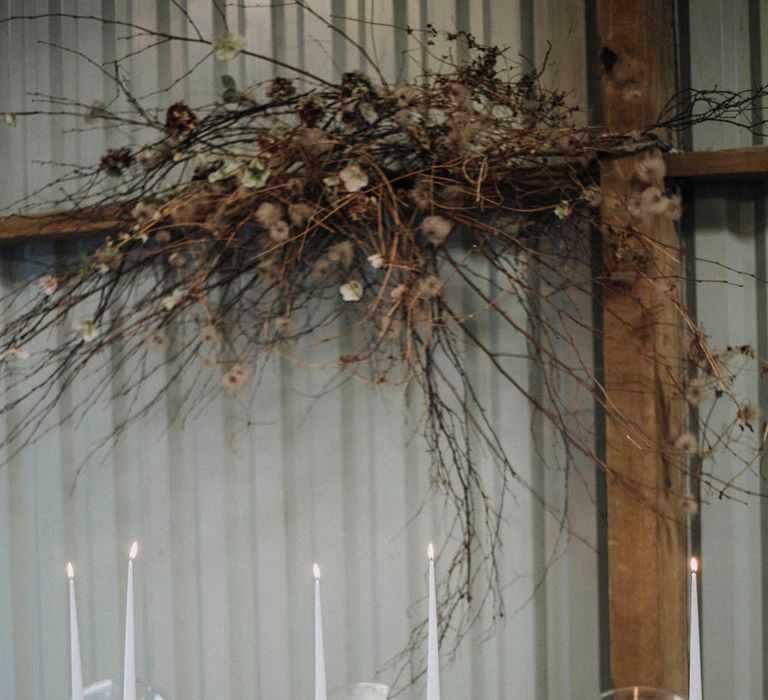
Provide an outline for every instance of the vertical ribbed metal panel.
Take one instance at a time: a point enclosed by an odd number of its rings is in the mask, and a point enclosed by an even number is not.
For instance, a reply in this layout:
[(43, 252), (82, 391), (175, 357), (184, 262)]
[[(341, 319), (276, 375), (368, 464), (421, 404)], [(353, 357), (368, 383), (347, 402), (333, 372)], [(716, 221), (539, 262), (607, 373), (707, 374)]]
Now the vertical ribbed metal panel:
[[(765, 553), (764, 504), (757, 498), (736, 492), (721, 500), (716, 488), (702, 489), (702, 512), (693, 520), (694, 533), (700, 533), (702, 565), (702, 623), (704, 692), (706, 697), (763, 698), (766, 694), (764, 653), (765, 633)], [(687, 205), (692, 209), (691, 252), (696, 258), (691, 267), (698, 281), (688, 288), (694, 294), (699, 322), (714, 349), (723, 352), (728, 346), (751, 345), (762, 359), (767, 355), (765, 200), (765, 188), (750, 181), (715, 184), (697, 184)], [(764, 3), (750, 1), (690, 0), (686, 4), (690, 30), (690, 55), (687, 67), (693, 89), (746, 90), (758, 83), (766, 48)], [(705, 466), (724, 481), (739, 472), (738, 485), (748, 491), (767, 491), (760, 460), (746, 471), (738, 457), (749, 453), (737, 445), (732, 455), (722, 449)], [(749, 146), (755, 142), (748, 131), (732, 125), (712, 123), (697, 126), (691, 135), (694, 149), (703, 150)], [(759, 365), (747, 362), (733, 387), (740, 400), (759, 407), (764, 419), (768, 412), (765, 378), (760, 377)], [(711, 418), (713, 430), (720, 430), (734, 419), (737, 406), (721, 400)], [(760, 438), (747, 432), (744, 442), (756, 444)]]
[[(40, 442), (14, 457), (0, 475), (0, 698), (63, 698), (68, 684), (65, 561), (76, 562), (85, 680), (120, 676), (126, 553), (133, 538), (143, 543), (135, 578), (138, 673), (179, 699), (307, 698), (312, 690), (311, 563), (322, 562), (329, 685), (337, 698), (343, 686), (359, 680), (393, 680), (387, 662), (405, 645), (411, 626), (425, 616), (425, 542), (444, 542), (442, 502), (430, 498), (428, 460), (416, 431), (418, 396), (406, 412), (401, 390), (337, 382), (335, 367), (344, 345), (321, 345), (315, 360), (328, 369), (308, 370), (275, 358), (248, 415), (240, 404), (219, 398), (187, 420), (166, 425), (176, 414), (187, 377), (116, 445), (107, 444), (85, 466), (73, 491), (74, 474), (94, 445), (125, 417), (128, 407), (117, 397), (83, 419), (51, 430)], [(479, 610), (482, 619), (443, 678), (444, 698), (591, 699), (598, 695), (598, 658), (594, 496), (592, 468), (584, 463), (566, 493), (554, 436), (536, 421), (525, 401), (500, 382), (482, 358), (469, 355), (468, 362), (521, 476), (557, 505), (569, 500), (570, 529), (579, 536), (569, 543), (557, 518), (543, 512), (523, 490), (509, 509), (501, 564), (508, 615), (489, 637), (487, 611)], [(522, 50), (541, 63), (550, 39), (552, 79), (582, 96), (586, 93), (584, 10), (582, 2), (406, 0), (317, 0), (311, 6), (353, 35), (389, 76), (404, 77), (436, 64), (441, 46), (424, 53), (386, 25), (469, 29), (482, 40), (509, 45), (513, 59)], [(179, 9), (185, 8), (206, 37), (229, 30), (245, 36), (253, 49), (330, 77), (336, 71), (371, 67), (308, 12), (288, 3), (147, 2), (26, 2), (0, 1), (0, 17), (60, 10), (127, 20), (173, 32), (190, 31)], [(141, 47), (142, 37), (117, 41), (123, 30), (89, 20), (51, 18), (0, 25), (0, 111), (22, 111), (34, 94), (77, 96), (82, 103), (110, 102), (114, 89), (99, 71), (73, 53), (39, 41), (71, 47), (101, 62)], [(9, 203), (33, 191), (56, 174), (56, 167), (31, 161), (92, 162), (125, 136), (87, 128), (71, 117), (35, 117), (1, 133), (0, 202)], [(206, 50), (172, 43), (132, 59), (130, 80), (135, 93), (148, 96), (196, 64)], [(171, 90), (147, 99), (161, 108), (176, 99), (208, 103), (224, 67), (209, 59)], [(39, 268), (13, 259), (52, 260), (52, 244), (6, 248), (3, 271), (6, 286), (35, 275)], [(513, 358), (527, 355), (525, 340), (478, 317), (476, 332)], [(225, 68), (244, 83), (268, 77), (274, 69), (240, 58)], [(564, 380), (559, 388), (577, 410), (592, 411), (591, 396)], [(99, 388), (85, 380), (67, 393), (60, 415)], [(535, 392), (537, 379), (526, 359), (512, 359), (510, 369)], [(589, 299), (566, 301), (590, 324)], [(578, 337), (582, 357), (590, 357), (592, 338)], [(402, 697), (422, 697), (421, 684)], [(117, 394), (118, 376), (107, 395)], [(523, 311), (510, 309), (525, 324)]]

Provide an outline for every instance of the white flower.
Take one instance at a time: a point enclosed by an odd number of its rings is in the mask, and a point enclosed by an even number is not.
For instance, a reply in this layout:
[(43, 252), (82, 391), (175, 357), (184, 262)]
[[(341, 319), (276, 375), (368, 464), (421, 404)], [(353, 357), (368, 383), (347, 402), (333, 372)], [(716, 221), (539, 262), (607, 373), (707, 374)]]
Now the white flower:
[(251, 189), (259, 188), (264, 186), (268, 180), (270, 175), (270, 170), (264, 166), (262, 162), (258, 159), (253, 159), (245, 170), (241, 178), (241, 182), (242, 186)]
[(270, 238), (276, 242), (285, 242), (290, 236), (290, 228), (286, 221), (280, 220), (270, 226), (269, 231)]
[(362, 102), (359, 106), (359, 113), (368, 124), (374, 124), (378, 118), (378, 114), (370, 103), (366, 102)]
[(696, 437), (691, 433), (683, 433), (676, 439), (674, 444), (675, 448), (688, 455), (692, 455), (697, 452), (698, 448)]
[(131, 210), (131, 215), (140, 225), (151, 220), (155, 220), (161, 218), (162, 216), (156, 206), (140, 200)]
[(357, 163), (351, 163), (339, 172), (339, 178), (344, 185), (347, 192), (355, 193), (359, 191), (368, 185), (369, 180), (367, 175), (360, 167)]
[(566, 200), (562, 200), (554, 209), (554, 213), (560, 220), (564, 220), (570, 217), (572, 212), (571, 203)]
[(59, 278), (51, 275), (46, 275), (41, 277), (39, 281), (42, 290), (44, 294), (51, 296), (55, 293), (58, 288), (60, 284)]
[(168, 338), (161, 331), (157, 330), (147, 335), (144, 341), (144, 348), (148, 351), (161, 350), (167, 347), (169, 342)]
[(646, 157), (636, 165), (636, 176), (640, 181), (651, 184), (656, 184), (662, 181), (666, 174), (666, 166), (661, 156), (657, 154)]
[(351, 240), (345, 240), (331, 246), (328, 251), (328, 258), (330, 261), (339, 263), (342, 267), (347, 268), (351, 266), (354, 261), (354, 246)]
[(367, 256), (367, 260), (371, 266), (375, 269), (380, 269), (384, 264), (384, 259), (382, 255), (378, 253)]
[(682, 504), (683, 510), (686, 514), (691, 515), (696, 515), (699, 509), (697, 501), (695, 497), (691, 496), (682, 496)]
[(146, 148), (138, 154), (137, 159), (143, 170), (147, 172), (152, 170), (159, 166), (171, 156), (171, 148), (166, 144), (161, 144), (152, 148)]
[(330, 135), (322, 129), (316, 128), (310, 128), (298, 132), (297, 139), (310, 154), (317, 156), (323, 155), (332, 149), (334, 145)]
[(437, 215), (426, 216), (421, 223), (419, 228), (424, 236), (435, 246), (442, 244), (453, 228), (453, 223), (444, 217)]
[(336, 189), (338, 188), (341, 183), (340, 178), (336, 175), (331, 175), (323, 178), (323, 183), (324, 187), (329, 193), (334, 194)]
[(405, 107), (415, 102), (418, 97), (418, 91), (415, 85), (404, 83), (399, 85), (395, 88), (394, 95), (399, 107)]
[(689, 382), (685, 392), (685, 398), (688, 404), (695, 407), (699, 405), (704, 399), (706, 395), (707, 387), (706, 383), (703, 379), (697, 378), (693, 378)]
[(363, 288), (360, 282), (352, 280), (340, 286), (339, 291), (344, 301), (353, 302), (361, 301), (363, 294)]
[(210, 345), (214, 347), (218, 347), (220, 343), (219, 335), (215, 325), (209, 324), (201, 328), (199, 336), (201, 342)]
[(314, 210), (308, 203), (302, 202), (290, 204), (288, 208), (288, 214), (291, 221), (294, 225), (299, 226), (305, 225), (309, 219), (314, 215)]
[(390, 290), (390, 298), (396, 301), (398, 301), (403, 298), (407, 290), (407, 285), (400, 283)]
[(175, 288), (173, 292), (162, 300), (162, 306), (168, 311), (172, 310), (186, 297), (186, 291), (182, 288)]
[(244, 365), (237, 363), (222, 377), (222, 383), (230, 396), (234, 396), (239, 393), (248, 380), (250, 375), (248, 369)]
[(663, 214), (669, 204), (669, 199), (663, 196), (661, 190), (655, 186), (650, 186), (642, 191), (640, 195), (640, 207), (643, 212), (649, 214)]
[(325, 279), (332, 271), (333, 267), (330, 261), (324, 258), (320, 258), (312, 264), (312, 276), (316, 279)]
[(85, 342), (91, 342), (98, 336), (98, 332), (92, 319), (88, 318), (78, 319), (76, 325), (76, 329)]
[(737, 419), (748, 425), (750, 425), (758, 422), (760, 417), (759, 410), (749, 402), (745, 402), (740, 405), (737, 412)]
[(220, 168), (214, 171), (208, 175), (208, 182), (213, 183), (229, 178), (236, 174), (240, 168), (240, 165), (236, 162), (232, 162), (224, 165)]
[(681, 198), (679, 194), (673, 194), (668, 197), (669, 202), (668, 205), (663, 213), (669, 220), (676, 221), (680, 219), (682, 215), (682, 209)]
[(403, 108), (396, 111), (392, 116), (393, 121), (400, 126), (405, 128), (414, 123), (418, 120), (418, 114), (414, 109), (408, 108)]
[(0, 359), (7, 359), (24, 360), (28, 359), (29, 355), (29, 351), (25, 348), (21, 347), (11, 347), (1, 354)]
[(415, 288), (415, 293), (417, 297), (425, 299), (431, 299), (440, 295), (443, 289), (444, 283), (442, 279), (438, 275), (430, 274), (420, 279)]
[(273, 202), (263, 202), (257, 209), (255, 213), (255, 218), (261, 226), (268, 229), (282, 219), (284, 215), (284, 209), (280, 204)]
[(168, 255), (168, 263), (173, 267), (183, 267), (186, 263), (186, 259), (183, 253), (176, 251)]
[(237, 36), (228, 32), (215, 38), (213, 42), (213, 49), (216, 56), (219, 60), (230, 60), (236, 57), (246, 46), (246, 40), (242, 37)]

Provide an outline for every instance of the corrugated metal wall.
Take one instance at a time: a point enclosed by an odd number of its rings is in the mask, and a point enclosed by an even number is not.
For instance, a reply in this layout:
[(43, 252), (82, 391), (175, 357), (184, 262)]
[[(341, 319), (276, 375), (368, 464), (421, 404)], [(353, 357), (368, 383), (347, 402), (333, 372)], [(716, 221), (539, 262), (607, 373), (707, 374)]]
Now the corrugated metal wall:
[[(356, 680), (391, 677), (385, 662), (404, 645), (411, 625), (424, 612), (424, 544), (430, 536), (439, 542), (441, 503), (429, 502), (426, 458), (398, 393), (346, 384), (314, 403), (328, 376), (281, 363), (266, 376), (250, 425), (239, 407), (219, 399), (193, 420), (164, 429), (179, 396), (170, 396), (109, 455), (87, 466), (73, 494), (74, 471), (92, 444), (122, 417), (119, 401), (76, 425), (54, 430), (0, 473), (0, 698), (64, 698), (68, 681), (65, 561), (76, 561), (86, 680), (119, 675), (126, 550), (134, 537), (143, 541), (136, 579), (139, 673), (179, 698), (307, 697), (311, 691), (311, 562), (323, 562), (329, 684), (335, 690)], [(594, 552), (575, 541), (554, 564), (540, 588), (536, 574), (553, 550), (560, 552), (556, 527), (522, 494), (510, 515), (504, 562), (510, 616), (487, 641), (480, 626), (443, 679), (445, 698), (595, 698), (598, 686), (597, 569)], [(396, 25), (458, 27), (541, 60), (551, 40), (550, 78), (575, 90), (577, 103), (587, 102), (585, 7), (581, 1), (324, 0), (311, 7), (332, 15), (376, 55), (388, 74), (412, 74), (427, 57), (386, 26), (359, 24), (355, 18)], [(700, 518), (693, 521), (703, 556), (704, 675), (707, 697), (764, 698), (766, 524), (768, 506), (725, 501), (708, 494)], [(698, 185), (690, 200), (692, 228), (684, 233), (698, 278), (731, 281), (689, 284), (690, 299), (715, 346), (749, 342), (768, 357), (765, 185)], [(287, 3), (215, 6), (208, 0), (167, 1), (3, 0), (0, 16), (62, 11), (129, 19), (176, 33), (185, 27), (179, 7), (187, 8), (204, 34), (215, 35), (227, 24), (262, 52), (325, 72), (366, 66), (308, 14)], [(0, 111), (22, 111), (37, 95), (76, 95), (85, 104), (111, 98), (110, 86), (98, 70), (61, 45), (103, 61), (128, 48), (111, 25), (55, 17), (0, 26)], [(682, 43), (684, 72), (695, 87), (747, 87), (760, 78), (764, 61), (765, 4), (754, 0), (677, 2), (689, 30)], [(0, 203), (7, 204), (48, 182), (58, 170), (47, 162), (92, 162), (125, 136), (88, 130), (72, 117), (35, 118), (0, 132)], [(560, 474), (539, 469), (539, 448), (554, 442), (529, 415), (527, 405), (487, 374), (482, 380), (498, 425), (515, 448), (521, 471), (556, 502), (563, 497)], [(131, 77), (135, 92), (149, 94), (194, 64), (199, 56), (170, 44), (133, 59)], [(38, 267), (14, 259), (51, 260), (52, 244), (4, 249), (4, 283), (34, 274)], [(220, 68), (209, 61), (157, 102), (211, 95)], [(572, 527), (594, 544), (596, 526), (590, 484), (570, 495)], [(751, 143), (744, 131), (711, 124), (694, 132), (693, 145), (701, 150)], [(768, 413), (766, 381), (747, 371), (739, 387)], [(241, 60), (236, 67), (242, 82), (267, 76), (269, 68)], [(523, 353), (521, 340), (484, 327), (496, 346)], [(589, 408), (589, 400), (567, 385), (575, 404)], [(79, 386), (67, 399), (73, 404), (91, 388)], [(332, 362), (339, 349), (327, 347), (325, 359)], [(720, 456), (723, 472), (737, 468)], [(761, 486), (756, 472), (745, 484)]]
[[(258, 400), (247, 417), (239, 404), (219, 398), (193, 418), (165, 427), (183, 391), (183, 385), (113, 449), (87, 465), (72, 493), (74, 473), (92, 444), (120, 421), (126, 408), (115, 400), (78, 423), (54, 429), (0, 472), (0, 647), (0, 698), (64, 698), (68, 684), (65, 561), (76, 562), (85, 676), (88, 681), (120, 675), (126, 552), (133, 538), (143, 543), (136, 571), (138, 672), (177, 699), (307, 698), (312, 693), (311, 563), (322, 562), (329, 685), (338, 699), (344, 685), (360, 680), (393, 679), (386, 663), (405, 643), (412, 625), (426, 609), (424, 546), (430, 537), (447, 546), (440, 528), (442, 504), (430, 499), (426, 455), (398, 391), (345, 384), (315, 401), (334, 372), (310, 371), (277, 361), (265, 376)], [(583, 483), (569, 486), (571, 528), (586, 541), (566, 544), (557, 524), (521, 492), (509, 511), (502, 570), (508, 615), (490, 638), (482, 620), (443, 679), (444, 698), (595, 698), (599, 687), (597, 576), (592, 474), (587, 466)], [(458, 27), (540, 59), (552, 41), (551, 79), (574, 89), (582, 104), (586, 93), (584, 10), (583, 2), (322, 0), (311, 3), (320, 14), (333, 15), (375, 55), (388, 74), (414, 73), (426, 57), (386, 25)], [(172, 32), (183, 31), (183, 6), (206, 36), (220, 34), (226, 24), (260, 51), (325, 74), (366, 65), (311, 16), (288, 3), (221, 4), (221, 11), (209, 0), (122, 2), (0, 1), (0, 16), (60, 11), (127, 19)], [(61, 45), (102, 61), (140, 45), (141, 38), (117, 41), (114, 25), (54, 17), (0, 25), (0, 110), (21, 111), (34, 94), (78, 96), (84, 104), (111, 99), (109, 82), (92, 66)], [(56, 167), (32, 162), (96, 162), (106, 147), (125, 137), (82, 128), (72, 117), (24, 119), (0, 138), (0, 197), (6, 203), (34, 190), (56, 173)], [(515, 452), (519, 472), (554, 503), (565, 502), (563, 479), (557, 468), (541, 469), (555, 441), (533, 418), (526, 403), (496, 380), (477, 358), (469, 357), (497, 426)], [(169, 44), (133, 59), (130, 79), (137, 95), (150, 94), (194, 64), (200, 51)], [(156, 101), (209, 99), (222, 68), (210, 60)], [(33, 260), (51, 260), (51, 245), (5, 249), (4, 276), (6, 286), (37, 272)], [(526, 352), (523, 340), (479, 321), (478, 331), (511, 354)], [(236, 65), (242, 83), (269, 76), (269, 68), (241, 60)], [(591, 399), (564, 383), (573, 405), (591, 411)], [(79, 385), (68, 394), (63, 411), (95, 388)], [(317, 357), (332, 367), (341, 349), (327, 344)], [(532, 381), (525, 359), (515, 369), (524, 385)], [(591, 356), (591, 338), (582, 337), (584, 357)], [(421, 697), (421, 684), (403, 696)], [(550, 573), (541, 586), (539, 575), (545, 565)], [(577, 311), (591, 318), (587, 303)]]
[[(733, 499), (720, 500), (717, 493), (704, 488), (701, 515), (693, 520), (694, 541), (702, 556), (702, 616), (704, 688), (707, 698), (764, 698), (768, 689), (764, 659), (766, 588), (766, 506), (757, 499), (733, 493)], [(687, 192), (689, 229), (683, 232), (690, 252), (689, 269), (699, 282), (689, 280), (688, 287), (698, 320), (714, 348), (723, 350), (729, 345), (751, 344), (760, 358), (768, 357), (768, 308), (766, 304), (766, 188), (760, 181), (697, 184)], [(690, 24), (688, 60), (682, 60), (683, 77), (693, 88), (742, 90), (763, 83), (765, 53), (768, 48), (765, 2), (689, 0), (686, 15)], [(701, 150), (749, 146), (759, 141), (744, 129), (724, 124), (703, 124), (692, 130), (690, 147)], [(736, 394), (760, 408), (763, 417), (768, 415), (767, 383), (754, 364), (748, 363), (735, 383)], [(736, 455), (720, 451), (710, 468), (723, 479), (744, 469)], [(746, 489), (766, 492), (763, 468), (759, 463), (742, 474), (739, 484)], [(734, 406), (720, 406), (712, 418), (714, 426), (725, 425), (733, 418)]]

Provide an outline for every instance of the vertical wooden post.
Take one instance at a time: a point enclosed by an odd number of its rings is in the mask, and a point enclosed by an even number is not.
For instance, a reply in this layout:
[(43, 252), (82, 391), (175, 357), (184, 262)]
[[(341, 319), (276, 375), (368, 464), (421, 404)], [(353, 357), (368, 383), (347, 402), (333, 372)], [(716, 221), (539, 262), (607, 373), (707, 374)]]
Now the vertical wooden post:
[[(685, 518), (682, 505), (683, 477), (680, 463), (671, 455), (670, 447), (682, 429), (680, 321), (671, 297), (659, 288), (659, 280), (674, 280), (679, 273), (677, 255), (679, 248), (674, 225), (661, 217), (641, 226), (641, 235), (620, 243), (640, 252), (647, 272), (636, 279), (616, 269), (616, 259), (610, 262), (624, 286), (606, 289), (604, 301), (604, 352), (606, 397), (611, 407), (606, 421), (607, 461), (609, 608), (611, 672), (614, 687), (649, 684), (685, 694), (687, 685), (686, 620)], [(598, 122), (612, 129), (629, 130), (652, 124), (675, 89), (673, 20), (673, 0), (597, 0), (600, 86), (600, 116)], [(604, 202), (620, 200), (631, 179), (637, 158), (627, 158), (604, 165), (602, 172)], [(603, 242), (607, 251), (622, 237), (619, 227), (611, 227), (609, 204), (604, 204)], [(626, 270), (636, 269), (637, 259)]]

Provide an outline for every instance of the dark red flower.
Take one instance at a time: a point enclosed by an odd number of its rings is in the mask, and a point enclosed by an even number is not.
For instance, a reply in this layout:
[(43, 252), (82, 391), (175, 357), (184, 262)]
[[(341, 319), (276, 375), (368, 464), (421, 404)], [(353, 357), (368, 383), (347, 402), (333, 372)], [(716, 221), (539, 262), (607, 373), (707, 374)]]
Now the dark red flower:
[(276, 77), (268, 83), (265, 90), (267, 97), (277, 99), (290, 97), (295, 93), (296, 89), (292, 81), (286, 78), (280, 77)]
[(185, 138), (199, 128), (199, 119), (182, 100), (170, 106), (167, 111), (166, 116), (166, 130), (169, 135), (174, 138)]
[(128, 147), (121, 147), (121, 148), (110, 150), (102, 157), (99, 167), (99, 171), (104, 171), (109, 175), (114, 177), (118, 176), (126, 169), (134, 163), (134, 157)]
[(313, 128), (324, 114), (324, 109), (318, 102), (312, 99), (308, 99), (301, 102), (297, 109), (300, 119), (301, 126), (307, 128)]

